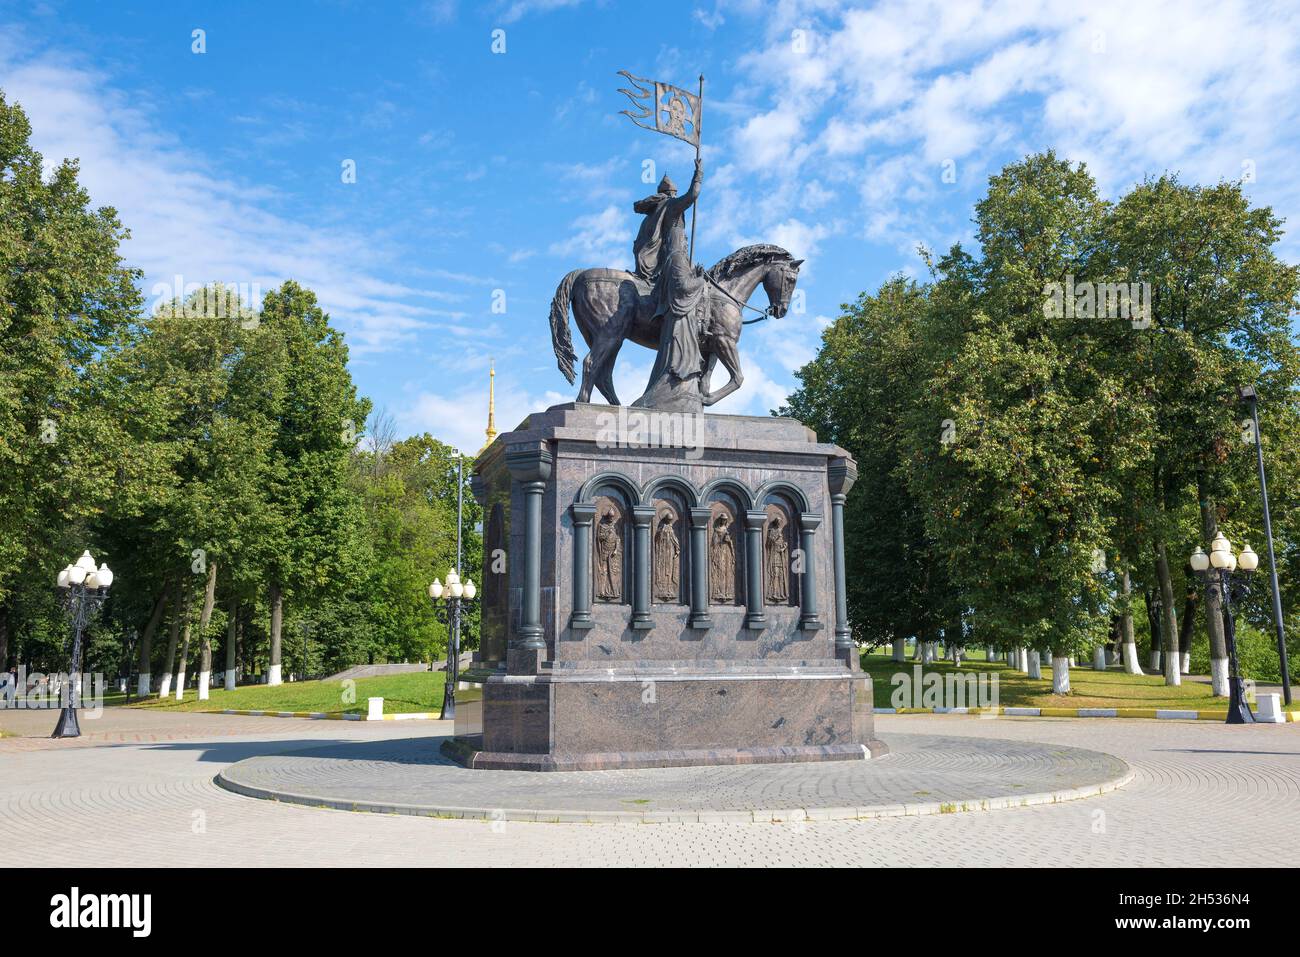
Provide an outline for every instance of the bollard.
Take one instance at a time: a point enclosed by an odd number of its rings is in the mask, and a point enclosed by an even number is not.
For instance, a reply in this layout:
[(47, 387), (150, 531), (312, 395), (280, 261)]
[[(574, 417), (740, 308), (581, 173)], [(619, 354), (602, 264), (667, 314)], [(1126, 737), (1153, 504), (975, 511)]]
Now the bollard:
[(368, 697), (368, 707), (367, 720), (382, 720), (383, 716), (383, 703), (384, 699), (381, 697)]
[(1256, 721), (1262, 723), (1283, 723), (1287, 720), (1282, 708), (1280, 694), (1257, 694), (1257, 710), (1255, 716)]

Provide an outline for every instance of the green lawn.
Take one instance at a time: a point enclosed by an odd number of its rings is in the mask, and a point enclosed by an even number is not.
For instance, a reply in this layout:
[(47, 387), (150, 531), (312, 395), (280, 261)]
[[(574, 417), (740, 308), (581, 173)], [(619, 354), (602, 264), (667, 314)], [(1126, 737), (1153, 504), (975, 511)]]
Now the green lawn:
[[(1101, 673), (1086, 666), (1070, 669), (1071, 694), (1062, 696), (1051, 694), (1051, 668), (1043, 666), (1044, 679), (1032, 680), (1022, 673), (1008, 669), (1004, 663), (965, 659), (958, 670), (949, 661), (926, 665), (922, 674), (934, 671), (944, 675), (955, 671), (998, 674), (998, 705), (1020, 707), (1115, 708), (1224, 710), (1226, 700), (1213, 697), (1208, 684), (1186, 681), (1178, 687), (1167, 687), (1161, 675), (1127, 675), (1116, 665)], [(916, 661), (894, 662), (887, 653), (865, 653), (861, 658), (863, 669), (872, 675), (875, 707), (889, 708), (895, 687), (890, 677), (901, 672), (912, 676)], [(1287, 710), (1300, 710), (1300, 702), (1296, 702)]]
[[(213, 688), (208, 701), (198, 701), (196, 689), (187, 688), (182, 702), (176, 702), (173, 695), (162, 701), (156, 695), (143, 701), (133, 697), (130, 707), (174, 711), (204, 711), (228, 709), (278, 711), (306, 711), (330, 713), (366, 713), (368, 696), (384, 697), (384, 713), (404, 713), (437, 711), (441, 708), (445, 676), (443, 672), (413, 672), (402, 674), (356, 679), (355, 698), (350, 702), (344, 700), (345, 686), (339, 681), (314, 681), (292, 682), (273, 687), (250, 685), (230, 691)], [(105, 705), (125, 704), (125, 695), (105, 697)]]

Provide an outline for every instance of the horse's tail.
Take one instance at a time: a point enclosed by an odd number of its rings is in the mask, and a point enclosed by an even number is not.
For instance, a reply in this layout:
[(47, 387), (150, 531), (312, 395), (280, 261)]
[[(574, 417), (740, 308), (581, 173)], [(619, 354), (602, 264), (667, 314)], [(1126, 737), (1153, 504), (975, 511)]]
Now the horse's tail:
[(575, 371), (574, 366), (576, 358), (569, 327), (569, 308), (571, 303), (573, 288), (577, 278), (584, 270), (578, 269), (570, 272), (564, 277), (557, 288), (550, 310), (550, 324), (554, 351), (559, 368), (571, 385), (575, 380)]

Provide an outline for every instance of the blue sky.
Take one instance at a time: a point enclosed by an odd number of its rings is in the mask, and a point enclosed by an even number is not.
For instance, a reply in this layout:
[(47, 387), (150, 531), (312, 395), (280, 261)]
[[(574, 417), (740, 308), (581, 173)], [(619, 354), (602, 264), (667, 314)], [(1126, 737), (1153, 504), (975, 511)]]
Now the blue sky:
[[(472, 452), (482, 443), (488, 358), (496, 360), (499, 428), (576, 394), (555, 368), (546, 321), (550, 300), (562, 275), (576, 266), (629, 266), (646, 161), (685, 185), (693, 161), (690, 146), (637, 128), (622, 116), (619, 69), (689, 87), (705, 73), (705, 176), (696, 258), (708, 265), (747, 242), (776, 242), (807, 261), (800, 278), (807, 311), (747, 328), (741, 342), (746, 385), (716, 410), (761, 414), (780, 404), (841, 304), (899, 271), (921, 275), (918, 242), (939, 250), (970, 238), (971, 208), (993, 171), (1029, 152), (1050, 146), (1088, 164), (1111, 199), (1145, 175), (1176, 169), (1189, 182), (1251, 177), (1250, 193), (1294, 223), (1300, 210), (1300, 8), (1294, 3), (966, 2), (608, 3), (550, 0), (489, 3), (244, 2), (0, 2), (0, 89), (27, 109), (46, 162), (76, 155), (94, 201), (116, 207), (133, 233), (126, 256), (146, 272), (146, 296), (160, 283), (226, 281), (269, 289), (290, 277), (312, 287), (348, 339), (358, 388), (391, 414), (403, 433), (427, 430)], [(621, 355), (615, 381), (626, 401), (641, 392), (653, 356), (631, 345)], [(1300, 260), (1300, 244), (1288, 234), (1282, 253)], [(493, 53), (493, 30), (505, 30), (505, 53)], [(356, 164), (356, 183), (341, 181), (347, 160)], [(194, 53), (194, 30), (202, 30), (205, 52)]]

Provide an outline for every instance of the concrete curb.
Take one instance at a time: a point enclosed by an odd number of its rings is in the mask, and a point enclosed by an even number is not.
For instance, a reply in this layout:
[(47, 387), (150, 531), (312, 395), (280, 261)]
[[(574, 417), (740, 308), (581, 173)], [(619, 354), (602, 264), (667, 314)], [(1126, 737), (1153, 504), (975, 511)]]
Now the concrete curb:
[(219, 710), (192, 712), (193, 713), (275, 717), (288, 718), (300, 718), (316, 720), (351, 720), (356, 721), (365, 720), (364, 716), (359, 714), (311, 712), (290, 712), (263, 710), (224, 709)]
[(639, 812), (539, 810), (528, 809), (484, 808), (353, 801), (267, 789), (227, 779), (222, 771), (213, 779), (218, 786), (243, 796), (311, 807), (348, 811), (497, 822), (619, 824), (801, 823), (976, 812), (1059, 803), (1102, 795), (1126, 786), (1136, 777), (1130, 769), (1118, 777), (1098, 784), (1032, 794), (949, 802), (926, 802), (858, 807), (831, 807), (741, 810), (708, 810), (675, 812), (653, 811)]
[(257, 711), (228, 707), (219, 711), (191, 711), (191, 714), (237, 714), (250, 715), (254, 718), (308, 718), (312, 720), (330, 720), (330, 722), (367, 722), (367, 720), (386, 720), (386, 722), (434, 722), (439, 719), (435, 711), (407, 711), (403, 713), (383, 715), (382, 719), (367, 718), (364, 714), (340, 714), (323, 711)]
[[(1050, 717), (1081, 718), (1120, 718), (1141, 719), (1226, 721), (1227, 710), (1157, 709), (1123, 708), (1052, 708), (1001, 706), (986, 708), (875, 708), (873, 713), (882, 715), (949, 714), (965, 714), (981, 716)], [(1300, 712), (1285, 712), (1288, 722), (1300, 722)]]

